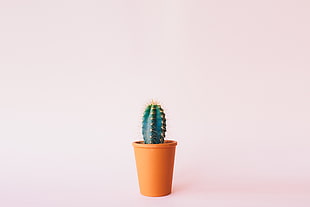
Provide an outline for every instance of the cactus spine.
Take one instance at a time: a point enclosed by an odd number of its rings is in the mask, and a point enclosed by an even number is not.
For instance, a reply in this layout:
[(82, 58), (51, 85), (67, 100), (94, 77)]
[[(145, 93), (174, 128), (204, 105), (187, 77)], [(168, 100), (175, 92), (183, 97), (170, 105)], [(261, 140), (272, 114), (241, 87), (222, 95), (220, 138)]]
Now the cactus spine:
[(143, 115), (142, 128), (142, 132), (145, 145), (146, 144), (157, 144), (164, 143), (165, 134), (166, 130), (166, 120), (164, 111), (159, 104), (156, 103), (152, 101), (146, 108)]

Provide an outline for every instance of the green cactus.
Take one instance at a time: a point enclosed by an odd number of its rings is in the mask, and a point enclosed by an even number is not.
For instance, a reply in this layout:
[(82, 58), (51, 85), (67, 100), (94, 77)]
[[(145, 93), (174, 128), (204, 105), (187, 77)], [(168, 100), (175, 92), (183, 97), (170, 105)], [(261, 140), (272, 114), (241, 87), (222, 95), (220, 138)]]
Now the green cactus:
[(165, 134), (166, 130), (166, 120), (164, 111), (159, 104), (156, 103), (152, 101), (146, 108), (143, 115), (142, 128), (142, 132), (145, 145), (146, 144), (157, 144), (164, 143)]

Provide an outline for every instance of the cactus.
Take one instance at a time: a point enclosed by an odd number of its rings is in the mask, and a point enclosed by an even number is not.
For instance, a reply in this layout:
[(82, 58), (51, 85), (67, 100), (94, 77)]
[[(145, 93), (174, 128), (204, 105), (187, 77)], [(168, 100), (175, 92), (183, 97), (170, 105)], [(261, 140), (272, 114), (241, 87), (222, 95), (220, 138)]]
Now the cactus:
[(142, 128), (142, 132), (145, 145), (146, 144), (157, 144), (164, 143), (165, 134), (166, 130), (166, 120), (164, 111), (159, 104), (156, 103), (152, 101), (146, 108), (143, 115)]

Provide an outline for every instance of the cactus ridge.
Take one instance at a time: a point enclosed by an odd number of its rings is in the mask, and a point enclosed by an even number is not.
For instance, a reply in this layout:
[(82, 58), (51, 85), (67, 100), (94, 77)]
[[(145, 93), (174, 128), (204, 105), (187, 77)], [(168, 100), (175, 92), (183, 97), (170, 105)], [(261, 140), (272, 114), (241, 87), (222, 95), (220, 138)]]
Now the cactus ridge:
[(145, 145), (146, 144), (156, 144), (163, 143), (164, 141), (166, 129), (166, 120), (164, 111), (161, 107), (161, 106), (155, 103), (150, 103), (146, 108), (143, 115), (142, 128), (142, 132)]

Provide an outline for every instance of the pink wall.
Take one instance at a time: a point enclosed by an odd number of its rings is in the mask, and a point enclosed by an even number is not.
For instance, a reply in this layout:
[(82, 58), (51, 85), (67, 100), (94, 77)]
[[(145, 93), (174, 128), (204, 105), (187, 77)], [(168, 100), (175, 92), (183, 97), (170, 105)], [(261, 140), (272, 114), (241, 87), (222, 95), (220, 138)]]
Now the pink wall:
[[(119, 194), (128, 205), (176, 205), (190, 203), (218, 206), (226, 206), (235, 202), (236, 206), (248, 206), (254, 203), (258, 206), (309, 206), (310, 180), (310, 132), (309, 128), (310, 122), (310, 2), (305, 0), (287, 1), (270, 0), (266, 1), (95, 1), (72, 1), (68, 0), (42, 1), (36, 0), (18, 1), (0, 1), (0, 206), (101, 206), (110, 202), (118, 204), (113, 198)], [(140, 118), (145, 104), (153, 98), (159, 100), (166, 110), (168, 128), (167, 137), (178, 141), (173, 200), (157, 201), (144, 200), (139, 197), (131, 141), (140, 140)], [(268, 194), (265, 203), (257, 197), (225, 197), (222, 193), (263, 192)], [(282, 194), (269, 204), (269, 195)], [(211, 193), (218, 193), (214, 198), (207, 197)]]

